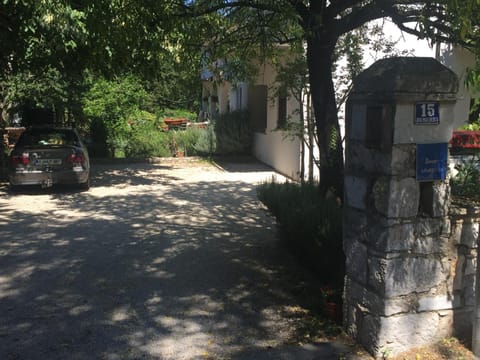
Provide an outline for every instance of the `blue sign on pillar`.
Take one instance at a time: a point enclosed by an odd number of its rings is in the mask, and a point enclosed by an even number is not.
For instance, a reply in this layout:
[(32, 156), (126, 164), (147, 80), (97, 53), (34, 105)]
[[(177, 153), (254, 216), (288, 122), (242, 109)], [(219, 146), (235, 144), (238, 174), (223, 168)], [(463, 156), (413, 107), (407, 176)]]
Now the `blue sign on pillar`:
[(415, 117), (414, 121), (415, 125), (440, 125), (440, 118), (439, 103), (435, 102), (422, 102), (415, 104)]
[(417, 144), (416, 165), (416, 177), (417, 181), (426, 181), (445, 180), (448, 166), (448, 143), (436, 143), (434, 144)]

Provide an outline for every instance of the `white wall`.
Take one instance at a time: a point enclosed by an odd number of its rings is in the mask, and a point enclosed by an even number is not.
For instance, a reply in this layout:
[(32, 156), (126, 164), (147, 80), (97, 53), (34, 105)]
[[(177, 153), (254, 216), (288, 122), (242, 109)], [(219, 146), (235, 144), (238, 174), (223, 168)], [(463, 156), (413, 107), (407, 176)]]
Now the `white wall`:
[(272, 132), (268, 134), (255, 133), (254, 140), (254, 156), (264, 163), (269, 165), (280, 173), (290, 178), (297, 179), (300, 171), (300, 146), (299, 141), (292, 141), (284, 138), (280, 132)]
[(441, 50), (439, 60), (446, 66), (455, 72), (459, 77), (459, 90), (457, 102), (454, 112), (455, 116), (454, 123), (456, 129), (469, 119), (470, 103), (471, 98), (475, 95), (470, 90), (466, 88), (465, 83), (468, 68), (473, 68), (475, 65), (475, 58), (472, 53), (459, 47), (454, 47), (450, 45), (444, 45)]
[[(266, 85), (268, 89), (267, 120), (267, 126), (264, 133), (255, 133), (253, 154), (256, 158), (277, 170), (284, 175), (298, 180), (300, 170), (300, 164), (301, 158), (300, 154), (301, 144), (300, 139), (296, 138), (287, 137), (285, 132), (277, 129), (278, 113), (278, 99), (273, 97), (274, 90), (271, 86), (275, 83), (276, 73), (275, 69), (269, 64), (261, 64), (259, 67), (259, 73), (256, 79), (256, 84), (261, 85)], [(296, 110), (299, 106), (298, 102), (293, 98), (289, 98), (287, 105), (287, 113), (294, 119), (299, 117)]]
[[(300, 171), (301, 152), (301, 143), (299, 138), (293, 139), (287, 136), (286, 132), (277, 129), (278, 113), (278, 100), (272, 97), (273, 88), (272, 87), (276, 79), (276, 73), (271, 64), (263, 63), (258, 65), (258, 74), (252, 85), (266, 85), (268, 88), (267, 119), (267, 126), (264, 133), (255, 133), (254, 138), (253, 155), (258, 159), (288, 177), (298, 179)], [(216, 106), (220, 113), (239, 110), (248, 108), (248, 90), (249, 84), (242, 82), (234, 86), (230, 83), (226, 81), (219, 83), (215, 83), (212, 81), (204, 80), (202, 97), (208, 99), (203, 102), (203, 111), (210, 111), (210, 115), (214, 115)], [(289, 98), (287, 105), (287, 112), (293, 119), (298, 117), (298, 110), (299, 104), (295, 99)], [(212, 98), (216, 96), (218, 98), (218, 102), (212, 102)]]

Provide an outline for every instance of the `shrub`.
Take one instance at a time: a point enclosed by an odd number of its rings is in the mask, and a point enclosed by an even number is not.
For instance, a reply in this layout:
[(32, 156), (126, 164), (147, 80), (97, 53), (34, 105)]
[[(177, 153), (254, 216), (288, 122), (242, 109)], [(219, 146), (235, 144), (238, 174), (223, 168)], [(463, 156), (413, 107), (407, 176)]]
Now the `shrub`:
[(197, 118), (197, 114), (193, 112), (187, 110), (177, 109), (163, 109), (165, 110), (158, 111), (156, 115), (157, 115), (157, 117), (161, 119), (168, 118), (185, 118), (189, 121), (191, 122), (195, 122)]
[(222, 114), (214, 121), (214, 126), (216, 141), (216, 154), (222, 155), (241, 154), (250, 154), (253, 141), (253, 132), (250, 123), (248, 111), (238, 111)]
[(204, 155), (212, 155), (216, 152), (217, 144), (216, 136), (214, 127), (215, 125), (211, 123), (201, 132), (197, 141), (195, 145), (194, 144), (194, 149), (197, 154)]
[(185, 156), (193, 156), (199, 154), (196, 148), (196, 145), (202, 135), (207, 130), (193, 127), (188, 127), (186, 130), (172, 131), (172, 136), (174, 137), (179, 150), (183, 150), (185, 152)]
[(171, 135), (156, 129), (153, 124), (143, 124), (145, 125), (133, 128), (128, 139), (125, 148), (125, 157), (151, 157), (155, 156), (160, 157), (166, 157), (171, 156), (169, 145), (171, 137)]
[[(102, 126), (106, 136), (105, 142), (110, 156), (114, 156), (119, 149), (123, 153), (130, 129), (128, 123), (131, 116), (139, 112), (145, 102), (149, 101), (150, 96), (144, 88), (140, 80), (134, 76), (126, 76), (108, 80), (100, 78), (96, 79), (91, 79), (91, 86), (85, 94), (82, 100), (83, 104), (83, 111), (87, 117), (96, 122), (102, 122)], [(98, 127), (92, 129), (92, 136), (95, 136), (94, 132)]]
[(322, 199), (318, 186), (312, 183), (302, 184), (285, 183), (281, 184), (272, 181), (260, 185), (257, 189), (258, 197), (269, 209), (279, 222), (282, 237), (293, 253), (309, 268), (317, 274), (321, 281), (336, 286), (343, 284), (345, 260), (342, 248), (342, 209), (334, 200)]
[(213, 121), (204, 129), (187, 128), (186, 134), (182, 137), (178, 131), (176, 142), (180, 148), (182, 140), (186, 147), (186, 154), (191, 155), (211, 155), (215, 154), (220, 155), (241, 155), (250, 153), (253, 141), (253, 133), (249, 123), (248, 111), (237, 111), (229, 113), (223, 114)]
[(472, 198), (480, 201), (480, 196), (479, 192), (480, 186), (480, 157), (477, 156), (475, 157), (472, 156), (469, 160), (464, 161), (460, 164), (456, 166), (457, 174), (452, 178), (451, 183), (452, 194), (459, 196), (464, 196)]

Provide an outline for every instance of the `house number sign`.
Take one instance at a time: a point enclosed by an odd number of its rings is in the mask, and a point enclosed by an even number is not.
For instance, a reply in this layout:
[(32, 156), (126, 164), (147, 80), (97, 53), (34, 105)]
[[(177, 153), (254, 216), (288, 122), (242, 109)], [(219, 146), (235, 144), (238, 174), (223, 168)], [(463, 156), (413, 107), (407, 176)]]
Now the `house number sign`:
[(437, 125), (440, 123), (439, 104), (438, 102), (419, 102), (415, 104), (415, 112), (414, 125)]

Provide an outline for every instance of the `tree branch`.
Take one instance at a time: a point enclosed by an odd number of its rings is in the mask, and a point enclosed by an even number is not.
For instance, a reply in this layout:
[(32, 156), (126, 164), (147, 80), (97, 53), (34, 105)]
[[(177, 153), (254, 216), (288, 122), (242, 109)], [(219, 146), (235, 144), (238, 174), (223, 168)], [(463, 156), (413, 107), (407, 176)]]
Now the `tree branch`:
[(370, 4), (352, 9), (351, 12), (338, 19), (333, 20), (335, 28), (335, 32), (338, 37), (358, 28), (363, 25), (371, 21), (381, 18), (385, 17), (385, 13), (383, 9), (376, 5), (376, 2), (370, 3)]
[[(452, 22), (446, 15), (446, 9), (442, 5), (432, 1), (404, 0), (377, 0), (366, 5), (359, 7), (353, 7), (350, 12), (335, 21), (337, 34), (340, 36), (349, 32), (373, 20), (388, 17), (403, 31), (421, 38), (429, 38), (435, 41), (448, 42), (450, 43), (458, 41), (454, 29), (450, 26)], [(361, 1), (349, 0), (340, 0), (331, 5), (332, 11), (346, 10), (347, 5), (357, 4)], [(419, 24), (421, 28), (413, 28), (405, 25), (409, 23)]]
[(356, 5), (360, 5), (361, 1), (361, 0), (335, 0), (331, 2), (331, 3), (328, 7), (328, 11), (330, 18), (334, 18), (342, 13), (346, 10)]
[(189, 16), (193, 17), (206, 15), (215, 13), (222, 10), (244, 7), (247, 7), (253, 9), (269, 11), (280, 11), (282, 7), (278, 6), (282, 3), (280, 2), (274, 2), (264, 3), (256, 1), (249, 0), (245, 0), (241, 1), (221, 1), (220, 3), (214, 4), (210, 1), (203, 2), (198, 5), (191, 5), (189, 6), (184, 4), (179, 6), (184, 10), (177, 15), (182, 16)]

